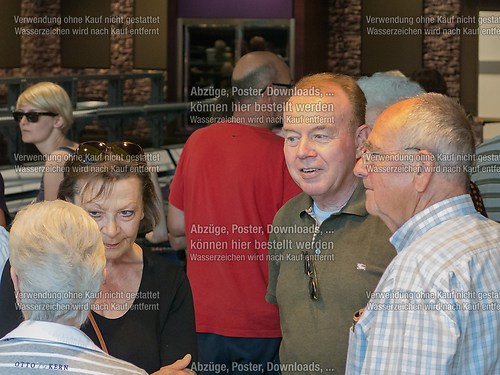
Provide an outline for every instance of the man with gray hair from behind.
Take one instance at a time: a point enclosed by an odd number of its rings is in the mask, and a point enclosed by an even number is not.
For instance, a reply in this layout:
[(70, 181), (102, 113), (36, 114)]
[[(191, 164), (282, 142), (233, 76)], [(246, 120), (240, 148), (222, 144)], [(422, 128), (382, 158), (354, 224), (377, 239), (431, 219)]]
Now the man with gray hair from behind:
[(103, 281), (105, 265), (104, 247), (99, 229), (95, 221), (80, 207), (64, 201), (58, 200), (38, 203), (27, 207), (17, 214), (11, 229), (10, 246), (11, 276), (14, 284), (17, 302), (26, 320), (0, 340), (0, 374), (31, 374), (61, 372), (68, 374), (94, 373), (105, 374), (147, 374), (144, 370), (106, 354), (91, 341), (79, 328), (86, 320), (92, 303), (98, 295)]
[(360, 158), (354, 169), (356, 176), (362, 177), (366, 192), (366, 207), (368, 212), (381, 218), (393, 234), (390, 239), (398, 254), (387, 268), (361, 316), (351, 330), (346, 374), (500, 374), (500, 225), (482, 216), (475, 210), (467, 190), (469, 174), (474, 162), (474, 137), (465, 112), (455, 100), (440, 94), (428, 93), (394, 104), (379, 116), (368, 138), (359, 151)]
[(372, 128), (377, 117), (387, 108), (391, 105), (399, 101), (406, 99), (425, 93), (425, 91), (418, 83), (411, 81), (399, 71), (391, 71), (387, 72), (377, 72), (370, 76), (363, 76), (358, 79), (357, 83), (365, 95), (367, 101), (366, 110), (366, 123)]

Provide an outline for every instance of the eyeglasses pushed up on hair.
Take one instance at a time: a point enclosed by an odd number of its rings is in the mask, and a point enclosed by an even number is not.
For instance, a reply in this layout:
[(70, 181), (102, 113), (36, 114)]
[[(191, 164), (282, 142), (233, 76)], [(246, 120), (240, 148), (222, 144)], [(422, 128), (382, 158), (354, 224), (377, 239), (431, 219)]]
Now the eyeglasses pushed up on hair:
[(39, 117), (42, 116), (49, 116), (54, 117), (58, 115), (58, 114), (51, 112), (41, 112), (31, 111), (27, 112), (19, 111), (16, 111), (12, 112), (13, 117), (16, 122), (20, 122), (23, 116), (25, 116), (29, 123), (35, 123), (39, 121)]
[(314, 260), (314, 255), (310, 254), (306, 252), (302, 252), (304, 263), (304, 272), (309, 278), (309, 282), (308, 286), (310, 298), (316, 301), (319, 297), (319, 288), (318, 290), (319, 285), (316, 268)]
[(145, 154), (144, 151), (140, 145), (130, 142), (125, 141), (123, 142), (115, 142), (107, 144), (103, 142), (95, 141), (89, 141), (79, 144), (75, 151), (75, 156), (80, 163), (87, 164), (100, 163), (109, 160), (117, 160), (114, 156), (118, 156), (118, 160), (123, 160), (144, 163), (146, 162)]

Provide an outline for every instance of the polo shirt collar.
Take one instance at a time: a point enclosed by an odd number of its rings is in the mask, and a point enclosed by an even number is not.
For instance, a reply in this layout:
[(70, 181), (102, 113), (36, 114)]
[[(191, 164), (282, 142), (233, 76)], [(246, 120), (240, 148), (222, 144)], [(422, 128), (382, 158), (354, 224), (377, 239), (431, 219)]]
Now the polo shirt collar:
[[(366, 211), (365, 202), (365, 190), (363, 185), (360, 179), (358, 179), (358, 184), (356, 188), (345, 206), (341, 210), (340, 214), (350, 214), (358, 216), (367, 216), (368, 212)], [(313, 199), (309, 196), (303, 192), (298, 196), (296, 204), (294, 208), (295, 210), (294, 214), (302, 216), (303, 215), (309, 215), (307, 211), (312, 210), (313, 204)]]

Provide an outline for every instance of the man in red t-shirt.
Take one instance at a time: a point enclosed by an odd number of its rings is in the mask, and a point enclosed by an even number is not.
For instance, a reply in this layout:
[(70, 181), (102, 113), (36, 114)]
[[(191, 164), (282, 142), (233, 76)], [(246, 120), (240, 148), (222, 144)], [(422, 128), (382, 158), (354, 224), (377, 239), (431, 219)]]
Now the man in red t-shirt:
[(255, 373), (275, 373), (281, 335), (278, 308), (266, 302), (265, 297), (268, 280), (268, 251), (269, 229), (275, 214), (286, 201), (301, 191), (289, 175), (284, 159), (282, 138), (274, 134), (271, 129), (280, 122), (283, 102), (287, 97), (291, 83), (290, 73), (286, 64), (275, 54), (259, 51), (244, 55), (235, 66), (232, 77), (233, 117), (227, 122), (216, 123), (193, 133), (185, 145), (170, 190), (168, 216), (169, 237), (173, 248), (187, 248), (187, 270), (193, 292), (199, 345), (199, 357), (198, 372)]

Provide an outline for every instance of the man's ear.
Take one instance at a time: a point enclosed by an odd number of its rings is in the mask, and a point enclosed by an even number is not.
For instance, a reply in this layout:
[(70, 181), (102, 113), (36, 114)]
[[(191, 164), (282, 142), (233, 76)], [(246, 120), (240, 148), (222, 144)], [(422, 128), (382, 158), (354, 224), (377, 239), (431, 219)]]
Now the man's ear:
[(16, 303), (19, 304), (21, 303), (20, 293), (19, 282), (18, 276), (13, 267), (11, 267), (10, 272), (11, 277), (14, 287)]
[(435, 172), (435, 159), (433, 154), (426, 150), (420, 150), (416, 156), (416, 160), (415, 164), (416, 168), (414, 182), (415, 180), (415, 188), (419, 193), (423, 193), (427, 188)]
[(260, 96), (258, 100), (258, 102), (264, 104), (273, 103), (274, 101), (275, 100), (273, 95), (268, 94), (267, 87), (266, 87), (265, 91)]
[(355, 134), (355, 138), (356, 148), (362, 145), (367, 139), (371, 131), (371, 129), (367, 124), (363, 124), (357, 128)]

